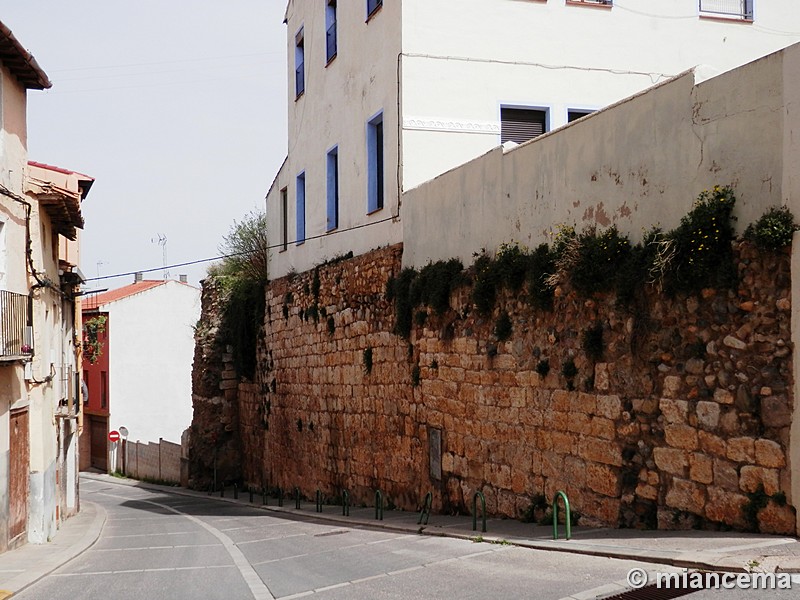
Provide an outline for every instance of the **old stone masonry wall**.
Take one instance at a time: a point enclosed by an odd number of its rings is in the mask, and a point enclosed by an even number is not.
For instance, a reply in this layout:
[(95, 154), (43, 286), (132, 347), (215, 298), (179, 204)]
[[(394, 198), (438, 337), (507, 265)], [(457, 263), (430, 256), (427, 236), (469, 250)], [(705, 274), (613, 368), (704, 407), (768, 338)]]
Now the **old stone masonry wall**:
[[(468, 283), (453, 294), (449, 312), (416, 318), (409, 340), (393, 333), (395, 318), (386, 283), (400, 272), (402, 247), (393, 246), (268, 284), (265, 333), (256, 380), (239, 385), (237, 428), (243, 477), (249, 484), (298, 488), (309, 498), (318, 488), (330, 499), (347, 489), (354, 503), (372, 504), (378, 488), (398, 507), (414, 510), (428, 491), (433, 491), (435, 511), (469, 512), (475, 490), (485, 493), (488, 513), (516, 518), (540, 515), (540, 507), (558, 490), (564, 490), (584, 523), (647, 528), (730, 528), (788, 534), (797, 532), (787, 457), (792, 406), (789, 254), (761, 253), (745, 241), (734, 246), (740, 278), (739, 289), (668, 298), (651, 289), (635, 308), (619, 308), (613, 295), (582, 299), (566, 288), (557, 288), (554, 311), (534, 310), (521, 295), (502, 294), (491, 317), (480, 317), (472, 307)], [(601, 357), (590, 358), (585, 352), (584, 331), (602, 327)], [(508, 341), (498, 342), (494, 329), (501, 310), (508, 312), (513, 331)]]

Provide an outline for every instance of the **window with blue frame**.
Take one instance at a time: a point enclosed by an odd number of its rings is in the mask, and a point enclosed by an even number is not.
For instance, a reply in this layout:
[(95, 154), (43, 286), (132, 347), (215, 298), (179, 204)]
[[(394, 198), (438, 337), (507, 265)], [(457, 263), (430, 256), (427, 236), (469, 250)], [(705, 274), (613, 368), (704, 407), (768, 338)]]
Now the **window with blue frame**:
[(338, 147), (335, 147), (327, 153), (327, 209), (326, 207), (327, 218), (326, 231), (332, 231), (338, 227), (339, 219), (339, 187), (338, 164)]
[(337, 4), (336, 0), (328, 0), (326, 7), (326, 62), (330, 62), (337, 55)]
[(368, 185), (367, 196), (367, 212), (371, 213), (380, 210), (384, 207), (384, 141), (383, 116), (382, 111), (367, 122), (367, 181)]
[(295, 85), (296, 97), (301, 96), (304, 92), (305, 87), (304, 72), (304, 29), (301, 27), (296, 36), (295, 57)]
[(367, 16), (368, 18), (374, 14), (382, 5), (382, 0), (367, 0)]
[(306, 218), (305, 209), (306, 205), (305, 192), (305, 173), (303, 172), (297, 176), (296, 183), (296, 244), (299, 245), (303, 244), (305, 240), (306, 230)]

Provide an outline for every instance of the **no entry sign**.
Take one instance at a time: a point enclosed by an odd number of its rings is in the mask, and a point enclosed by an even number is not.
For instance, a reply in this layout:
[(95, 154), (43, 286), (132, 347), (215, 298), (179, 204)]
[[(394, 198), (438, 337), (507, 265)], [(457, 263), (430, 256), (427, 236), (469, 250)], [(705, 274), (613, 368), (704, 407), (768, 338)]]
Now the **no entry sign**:
[(120, 439), (120, 432), (116, 430), (113, 430), (109, 432), (108, 436), (108, 440), (111, 442), (118, 442)]

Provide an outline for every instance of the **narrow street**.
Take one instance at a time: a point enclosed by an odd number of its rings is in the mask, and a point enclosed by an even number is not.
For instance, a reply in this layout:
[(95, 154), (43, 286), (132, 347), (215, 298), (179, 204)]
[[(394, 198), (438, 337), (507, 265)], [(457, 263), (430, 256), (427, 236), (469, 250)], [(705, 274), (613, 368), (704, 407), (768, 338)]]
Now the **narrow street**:
[(505, 544), (478, 543), (466, 540), (407, 534), (384, 530), (338, 526), (308, 518), (291, 519), (253, 507), (236, 506), (210, 498), (195, 498), (83, 479), (82, 498), (102, 506), (107, 513), (106, 525), (98, 542), (83, 554), (17, 596), (22, 600), (48, 599), (117, 600), (153, 598), (256, 599), (310, 597), (322, 599), (515, 598), (558, 599), (624, 579), (630, 568), (657, 569), (657, 565), (555, 552), (525, 549)]

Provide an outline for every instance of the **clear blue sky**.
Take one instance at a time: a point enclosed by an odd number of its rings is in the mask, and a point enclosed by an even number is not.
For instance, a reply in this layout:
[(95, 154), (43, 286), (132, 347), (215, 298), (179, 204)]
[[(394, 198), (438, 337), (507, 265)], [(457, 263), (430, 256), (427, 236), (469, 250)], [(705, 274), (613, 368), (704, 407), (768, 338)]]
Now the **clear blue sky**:
[[(86, 223), (82, 239), (82, 269), (87, 278), (161, 267), (164, 255), (158, 237), (165, 235), (167, 262), (171, 264), (216, 256), (223, 237), (234, 223), (253, 210), (263, 210), (265, 194), (286, 153), (286, 50), (283, 0), (22, 0), (0, 0), (0, 19), (32, 54), (53, 82), (51, 90), (28, 92), (29, 159), (85, 173), (97, 179), (82, 209)], [(207, 263), (198, 266), (169, 269), (172, 279), (185, 272), (195, 285), (204, 276)], [(88, 289), (121, 287), (133, 280), (133, 276), (89, 282)], [(164, 278), (160, 269), (144, 276), (153, 279)]]

